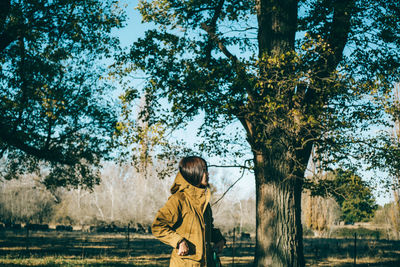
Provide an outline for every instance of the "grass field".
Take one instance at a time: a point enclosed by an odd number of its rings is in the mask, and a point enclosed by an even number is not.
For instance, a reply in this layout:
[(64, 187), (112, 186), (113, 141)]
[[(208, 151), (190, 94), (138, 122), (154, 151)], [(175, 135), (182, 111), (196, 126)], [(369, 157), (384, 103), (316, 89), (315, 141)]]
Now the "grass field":
[[(171, 248), (161, 243), (150, 235), (131, 235), (128, 243), (127, 235), (121, 234), (106, 234), (86, 233), (78, 231), (68, 232), (46, 231), (29, 232), (28, 239), (25, 231), (0, 231), (0, 266), (150, 266), (168, 266)], [(353, 266), (354, 260), (354, 239), (341, 239), (305, 238), (304, 243), (304, 248), (307, 266), (329, 266), (336, 267)], [(357, 244), (357, 266), (400, 266), (400, 241), (394, 241), (367, 239), (358, 239)], [(245, 241), (235, 242), (235, 247), (229, 239), (227, 245), (221, 257), (223, 266), (250, 266), (253, 259), (254, 245), (253, 241)]]

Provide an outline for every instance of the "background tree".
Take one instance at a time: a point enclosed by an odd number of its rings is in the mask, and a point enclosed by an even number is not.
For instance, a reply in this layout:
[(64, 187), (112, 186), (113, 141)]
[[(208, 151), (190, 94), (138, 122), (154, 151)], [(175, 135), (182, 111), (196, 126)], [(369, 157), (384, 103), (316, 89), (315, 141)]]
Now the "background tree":
[[(234, 195), (234, 193), (229, 194), (215, 206), (213, 206), (213, 212), (214, 222), (218, 227), (222, 231), (226, 233), (232, 232), (233, 228), (236, 228), (236, 233), (238, 236), (242, 232), (252, 233), (251, 234), (255, 233), (255, 199), (251, 197), (247, 199), (240, 198)], [(216, 193), (212, 200), (217, 199), (220, 194)]]
[(55, 205), (56, 203), (51, 193), (47, 191), (45, 187), (40, 182), (40, 178), (35, 175), (24, 175), (18, 180), (7, 181), (0, 183), (0, 214), (1, 222), (6, 223), (48, 223), (53, 214)]
[[(133, 70), (143, 72), (148, 80), (143, 89), (146, 95), (146, 118), (149, 124), (162, 122), (173, 128), (183, 126), (199, 114), (204, 115), (204, 122), (198, 134), (206, 141), (198, 146), (208, 155), (227, 155), (236, 148), (233, 144), (245, 145), (252, 155), (256, 183), (257, 229), (255, 266), (304, 266), (301, 218), (301, 196), (303, 179), (312, 148), (317, 148), (319, 155), (327, 155), (322, 166), (331, 167), (338, 163), (353, 165), (365, 157), (371, 166), (387, 167), (387, 160), (398, 158), (398, 147), (392, 145), (386, 132), (373, 136), (368, 135), (375, 126), (387, 126), (396, 109), (391, 109), (390, 98), (392, 83), (399, 78), (399, 18), (399, 2), (392, 0), (370, 1), (366, 0), (306, 1), (288, 0), (275, 1), (267, 0), (245, 1), (228, 0), (210, 1), (142, 1), (138, 8), (145, 22), (152, 22), (159, 28), (146, 31), (144, 37), (133, 44), (130, 55), (125, 58), (133, 65)], [(226, 126), (239, 122), (245, 132), (237, 130), (227, 135)], [(163, 109), (166, 99), (171, 105)], [(138, 91), (127, 89), (127, 94)]]
[(383, 206), (379, 206), (372, 221), (375, 225), (383, 225), (386, 231), (388, 237), (395, 240), (398, 240), (400, 236), (399, 226), (400, 224), (400, 215), (397, 210), (397, 206), (394, 202), (391, 202), (387, 203)]
[[(126, 228), (129, 222), (132, 228), (138, 223), (146, 228), (151, 225), (158, 209), (162, 207), (170, 195), (170, 188), (177, 173), (159, 180), (159, 169), (167, 168), (170, 163), (160, 160), (157, 165), (147, 164), (147, 171), (138, 171), (138, 167), (128, 164), (105, 163), (100, 175), (102, 183), (96, 185), (90, 190), (86, 190), (80, 187), (68, 189), (59, 187), (56, 191), (57, 199), (45, 187), (40, 181), (40, 177), (33, 175), (23, 175), (20, 179), (0, 182), (0, 228), (2, 223), (45, 223), (54, 228), (55, 224), (72, 225), (76, 229), (82, 228), (88, 230), (90, 226), (97, 226), (114, 225)], [(235, 188), (213, 207), (214, 221), (216, 226), (226, 232), (231, 231), (234, 227), (238, 227), (243, 231), (255, 233), (255, 199), (251, 196), (244, 196)], [(213, 196), (212, 203), (218, 198), (224, 190), (213, 186), (215, 190)], [(210, 175), (214, 176), (212, 169)]]
[[(311, 182), (307, 181), (305, 186), (309, 191), (311, 197), (321, 197), (334, 199), (340, 207), (341, 214), (340, 218), (346, 223), (351, 223), (371, 220), (378, 207), (375, 198), (372, 193), (372, 189), (355, 171), (338, 168), (334, 171), (323, 174), (323, 179), (319, 178), (315, 181)], [(313, 204), (311, 208), (315, 208)]]
[(111, 0), (104, 1), (92, 0), (64, 0), (48, 1), (26, 0), (19, 1), (7, 0), (1, 1), (0, 12), (0, 138), (0, 156), (6, 159), (1, 167), (1, 176), (7, 179), (16, 178), (22, 174), (39, 170), (40, 165), (45, 165), (46, 178), (42, 181), (49, 187), (85, 184), (90, 187), (98, 181), (98, 172), (95, 167), (99, 165), (100, 159), (108, 156), (107, 143), (112, 135), (116, 120), (116, 112), (112, 107), (110, 97), (106, 97), (106, 93), (112, 90), (112, 86), (102, 78), (105, 74), (105, 59), (110, 58), (118, 48), (118, 39), (111, 36), (111, 30), (122, 26), (125, 16), (117, 1)]
[[(304, 226), (311, 230), (313, 234), (318, 236), (328, 234), (334, 225), (339, 224), (340, 212), (340, 207), (331, 194), (332, 192), (328, 192), (327, 188), (322, 186), (320, 187), (315, 185), (325, 185), (330, 183), (334, 176), (330, 173), (325, 172), (321, 165), (322, 161), (320, 156), (316, 156), (315, 147), (312, 151), (307, 169), (308, 173), (306, 175), (304, 189), (302, 196), (302, 202), (301, 204), (303, 208), (302, 217), (302, 221)], [(310, 184), (310, 187), (306, 186)]]
[(314, 195), (308, 191), (306, 189), (302, 197), (302, 205), (303, 211), (302, 216), (303, 220), (302, 221), (304, 226), (313, 231), (315, 236), (323, 236), (329, 233), (330, 230), (339, 222), (340, 216), (340, 208), (339, 206), (333, 197), (327, 196), (321, 197), (323, 196)]
[(338, 203), (341, 209), (341, 218), (346, 223), (351, 223), (371, 220), (379, 205), (377, 205), (371, 189), (361, 178), (353, 172), (348, 170), (346, 171), (340, 169), (335, 171), (335, 177), (333, 181), (333, 196)]

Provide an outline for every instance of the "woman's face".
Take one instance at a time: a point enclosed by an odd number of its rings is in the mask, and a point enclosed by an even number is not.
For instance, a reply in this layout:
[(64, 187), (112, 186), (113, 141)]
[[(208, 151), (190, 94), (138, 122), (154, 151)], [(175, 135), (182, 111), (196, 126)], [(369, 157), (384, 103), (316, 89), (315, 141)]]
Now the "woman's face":
[(200, 185), (204, 186), (208, 186), (209, 177), (208, 172), (209, 171), (205, 171), (203, 175), (203, 177), (201, 181)]

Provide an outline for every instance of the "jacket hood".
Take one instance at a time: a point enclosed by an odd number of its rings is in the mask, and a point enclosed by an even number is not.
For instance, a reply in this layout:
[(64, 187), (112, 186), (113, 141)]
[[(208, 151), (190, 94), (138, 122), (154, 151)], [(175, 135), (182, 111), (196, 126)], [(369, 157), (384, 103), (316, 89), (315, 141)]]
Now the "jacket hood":
[(190, 183), (186, 181), (180, 172), (179, 171), (170, 190), (171, 194), (181, 191), (191, 199), (193, 204), (197, 207), (198, 206), (201, 208), (199, 209), (204, 211), (206, 206), (209, 202), (210, 198), (210, 190), (206, 187), (207, 188), (202, 188), (191, 185)]
[(170, 190), (171, 194), (173, 194), (179, 191), (184, 191), (184, 189), (192, 187), (194, 187), (194, 186), (190, 184), (190, 183), (186, 181), (180, 172), (179, 171)]

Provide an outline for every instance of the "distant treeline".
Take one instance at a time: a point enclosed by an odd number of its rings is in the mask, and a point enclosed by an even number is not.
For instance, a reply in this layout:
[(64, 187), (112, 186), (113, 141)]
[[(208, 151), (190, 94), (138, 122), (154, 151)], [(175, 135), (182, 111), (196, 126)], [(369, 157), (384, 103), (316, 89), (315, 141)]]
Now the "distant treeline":
[[(4, 181), (0, 182), (0, 228), (16, 229), (26, 225), (32, 230), (37, 230), (40, 225), (51, 225), (52, 229), (63, 231), (78, 229), (89, 232), (126, 232), (129, 224), (130, 232), (147, 233), (157, 211), (165, 202), (170, 194), (169, 189), (175, 176), (160, 179), (157, 171), (151, 168), (146, 168), (146, 174), (131, 165), (122, 165), (107, 163), (101, 172), (101, 184), (94, 187), (92, 191), (81, 188), (71, 189), (59, 188), (55, 190), (48, 190), (41, 183), (39, 177), (33, 175), (25, 176), (18, 180)], [(303, 209), (302, 218), (305, 236), (337, 236), (343, 233), (336, 230), (337, 226), (344, 223), (340, 205), (331, 197), (312, 196), (307, 190), (303, 195), (302, 205)], [(255, 234), (255, 200), (252, 195), (246, 199), (237, 191), (241, 190), (234, 187), (223, 199), (213, 206), (214, 224), (227, 234), (235, 228), (237, 235), (244, 233)], [(387, 227), (385, 236), (395, 239), (399, 238), (399, 212), (396, 205), (388, 204), (384, 207), (380, 207), (372, 219), (373, 223)], [(228, 188), (231, 182), (227, 177), (223, 177), (218, 180), (218, 187), (212, 186), (213, 191), (211, 203), (217, 200), (224, 192), (224, 188)]]
[[(55, 190), (47, 190), (40, 182), (40, 178), (32, 174), (25, 176), (18, 180), (4, 181), (0, 184), (0, 222), (6, 225), (50, 225), (75, 226), (87, 231), (106, 232), (116, 232), (130, 226), (132, 232), (149, 232), (149, 228), (157, 211), (165, 202), (170, 194), (169, 190), (174, 177), (160, 179), (156, 171), (150, 168), (146, 170), (146, 176), (131, 165), (122, 166), (117, 164), (109, 163), (103, 168), (100, 185), (94, 187), (92, 191), (81, 188), (71, 189), (59, 188)], [(234, 191), (226, 195), (217, 205), (213, 206), (215, 225), (227, 232), (237, 226), (237, 232), (254, 232), (255, 226), (255, 198), (243, 199), (238, 198)], [(214, 201), (223, 193), (212, 187)]]

